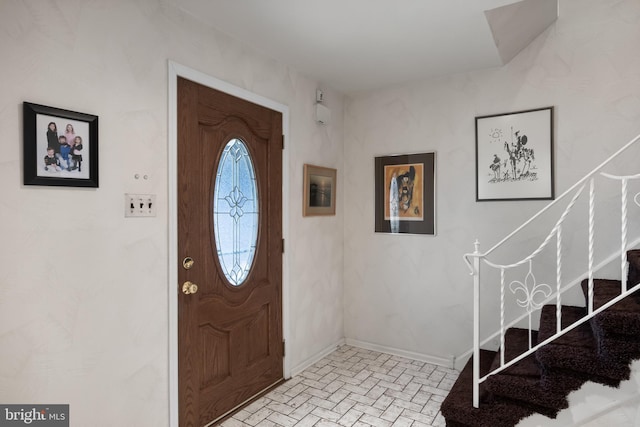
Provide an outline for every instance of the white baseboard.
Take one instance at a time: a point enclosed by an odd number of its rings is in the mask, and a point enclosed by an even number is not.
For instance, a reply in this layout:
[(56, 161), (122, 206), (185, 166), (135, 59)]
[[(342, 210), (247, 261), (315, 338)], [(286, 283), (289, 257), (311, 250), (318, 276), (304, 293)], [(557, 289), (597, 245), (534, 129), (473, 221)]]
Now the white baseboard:
[(354, 347), (381, 352), (410, 359), (424, 362), (452, 369), (454, 368), (454, 360), (435, 356), (420, 353), (397, 349), (392, 347), (384, 346), (347, 338), (339, 340), (317, 353), (301, 362), (291, 369), (291, 377), (295, 376), (333, 352), (339, 347), (346, 344)]
[(309, 367), (333, 352), (340, 346), (345, 344), (345, 339), (340, 339), (314, 355), (306, 359), (291, 369), (291, 375), (292, 377), (297, 375)]
[(469, 360), (471, 358), (472, 354), (466, 354), (466, 352), (463, 356), (454, 357), (453, 365), (453, 369), (454, 369), (460, 372), (464, 367)]
[(432, 364), (452, 369), (454, 368), (454, 362), (453, 357), (450, 359), (409, 351), (398, 349), (391, 347), (375, 344), (347, 338), (344, 342), (348, 345), (361, 348), (380, 352), (407, 358)]

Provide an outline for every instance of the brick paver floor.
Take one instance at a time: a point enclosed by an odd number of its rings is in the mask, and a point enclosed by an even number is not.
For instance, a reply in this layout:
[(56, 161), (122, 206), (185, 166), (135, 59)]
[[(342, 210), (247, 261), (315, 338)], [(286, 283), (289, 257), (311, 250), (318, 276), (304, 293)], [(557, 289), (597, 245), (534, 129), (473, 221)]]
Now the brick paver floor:
[(255, 427), (304, 427), (309, 426), (326, 427), (402, 427), (445, 426), (445, 422), (439, 410), (442, 401), (451, 388), (458, 375), (456, 371), (427, 363), (345, 345), (243, 409), (222, 423), (222, 427), (250, 426)]

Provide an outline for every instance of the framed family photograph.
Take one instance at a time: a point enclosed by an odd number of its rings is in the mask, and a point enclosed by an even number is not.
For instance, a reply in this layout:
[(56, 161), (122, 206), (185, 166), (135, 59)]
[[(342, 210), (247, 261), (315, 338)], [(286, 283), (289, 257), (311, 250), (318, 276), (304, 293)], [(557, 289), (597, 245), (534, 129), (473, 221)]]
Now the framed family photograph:
[(486, 116), (476, 117), (476, 201), (537, 200), (549, 200), (554, 198), (553, 114), (553, 106), (538, 109)]
[(435, 152), (399, 155), (380, 157), (375, 157), (375, 231), (386, 233), (402, 233), (435, 235), (436, 229), (435, 191), (436, 187), (435, 178)]
[(25, 185), (61, 186), (80, 187), (98, 187), (98, 116), (30, 103), (24, 102), (23, 107), (24, 141), (24, 163), (23, 168)]
[(330, 168), (304, 164), (303, 204), (303, 216), (335, 215), (336, 211), (336, 188), (337, 170)]

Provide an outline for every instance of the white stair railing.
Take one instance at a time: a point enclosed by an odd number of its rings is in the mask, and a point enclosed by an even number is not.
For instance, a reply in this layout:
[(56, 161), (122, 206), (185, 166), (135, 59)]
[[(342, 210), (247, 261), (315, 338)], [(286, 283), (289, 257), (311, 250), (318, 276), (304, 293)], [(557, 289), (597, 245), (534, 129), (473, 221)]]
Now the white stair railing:
[[(552, 202), (486, 252), (480, 252), (480, 244), (476, 239), (474, 252), (463, 255), (473, 277), (474, 295), (473, 360), (473, 406), (479, 408), (479, 387), (487, 378), (504, 370), (531, 354), (544, 345), (563, 335), (640, 288), (640, 284), (631, 284), (632, 288), (628, 289), (627, 277), (628, 265), (625, 252), (630, 248), (628, 231), (628, 181), (640, 180), (640, 174), (622, 176), (603, 172), (603, 169), (640, 140), (638, 135)], [(621, 228), (620, 233), (620, 252), (613, 255), (613, 259), (620, 257), (620, 271), (622, 282), (621, 294), (610, 302), (594, 310), (593, 297), (594, 273), (611, 260), (607, 258), (594, 267), (595, 239), (595, 227), (608, 219), (596, 223), (595, 207), (596, 187), (596, 178), (620, 181)], [(562, 293), (579, 283), (582, 279), (576, 279), (564, 287), (563, 282), (563, 268), (562, 231), (568, 217), (576, 208), (576, 203), (584, 193), (588, 183), (588, 190), (587, 264), (587, 316), (562, 329)], [(528, 225), (571, 195), (570, 201), (541, 244), (527, 256), (513, 263), (503, 264), (490, 261), (488, 257), (495, 251), (513, 241), (515, 236)], [(499, 303), (500, 319), (499, 330), (482, 341), (480, 335), (481, 327), (480, 294), (485, 276), (480, 274), (482, 265), (494, 269), (499, 273), (499, 281), (500, 299)], [(542, 342), (532, 345), (532, 314), (554, 299), (556, 304), (556, 334)], [(533, 270), (533, 261), (549, 244), (554, 237), (556, 242), (555, 255), (556, 267), (555, 282), (555, 292), (548, 283), (537, 283)], [(527, 319), (529, 335), (528, 350), (505, 364), (505, 334), (507, 329), (523, 321)], [(507, 287), (517, 298), (515, 304), (526, 310), (525, 314), (507, 323), (505, 317), (506, 272), (522, 265), (529, 265), (524, 281), (512, 280)], [(499, 336), (500, 347), (500, 366), (482, 377), (480, 374), (480, 348)], [(632, 198), (636, 205), (640, 208), (640, 192)], [(640, 237), (636, 237), (633, 246), (640, 244)]]

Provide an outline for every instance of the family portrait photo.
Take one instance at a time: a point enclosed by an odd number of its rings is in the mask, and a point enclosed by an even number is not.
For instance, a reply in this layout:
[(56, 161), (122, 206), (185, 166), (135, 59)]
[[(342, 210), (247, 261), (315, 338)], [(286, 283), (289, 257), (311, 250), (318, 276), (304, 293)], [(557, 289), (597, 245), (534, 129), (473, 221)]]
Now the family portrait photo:
[(88, 163), (83, 164), (83, 158), (89, 158), (91, 148), (88, 137), (89, 127), (88, 123), (68, 119), (63, 121), (58, 117), (38, 114), (36, 119), (37, 139), (37, 156), (43, 159), (37, 170), (37, 176), (53, 176), (89, 179), (89, 168)]
[(97, 187), (97, 116), (33, 104), (24, 102), (24, 140), (25, 159), (24, 168), (26, 185), (49, 185)]

